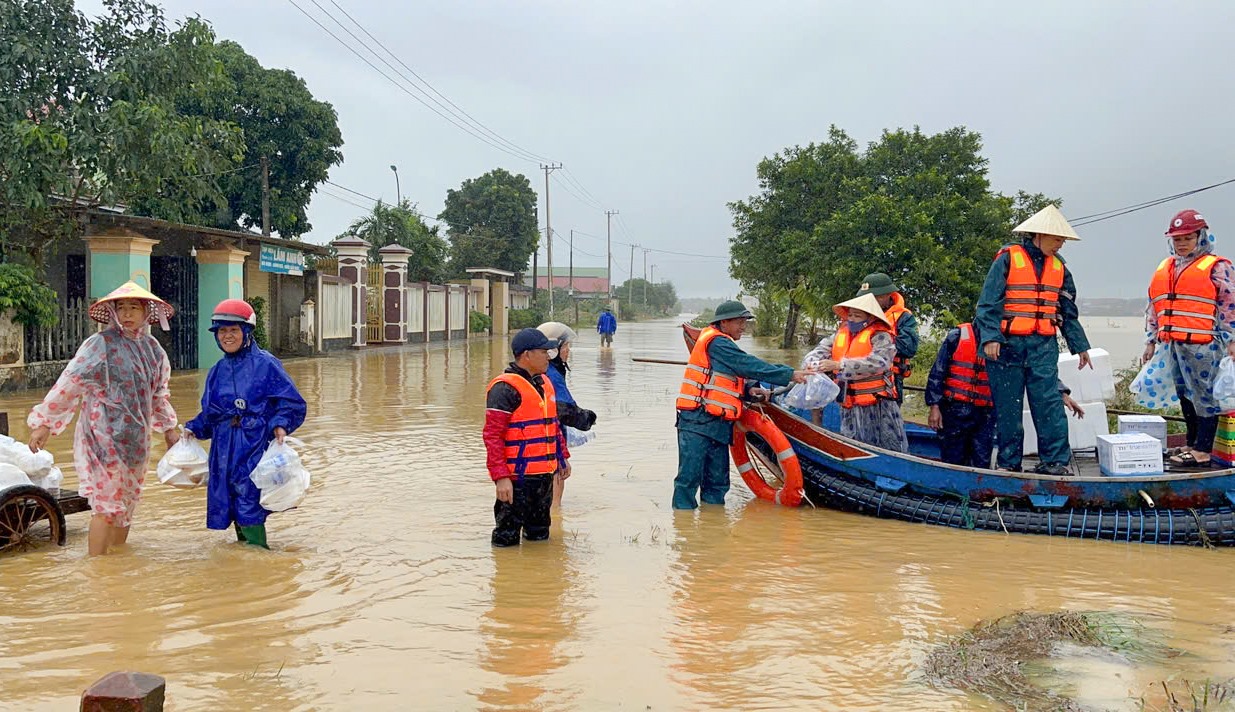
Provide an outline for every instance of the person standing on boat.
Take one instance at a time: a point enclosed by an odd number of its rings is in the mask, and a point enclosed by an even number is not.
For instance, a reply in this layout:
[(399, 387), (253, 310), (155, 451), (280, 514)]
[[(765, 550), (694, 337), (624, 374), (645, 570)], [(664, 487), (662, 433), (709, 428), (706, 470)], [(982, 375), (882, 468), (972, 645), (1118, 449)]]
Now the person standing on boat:
[(1066, 417), (1058, 384), (1058, 335), (1061, 331), (1071, 353), (1079, 354), (1079, 368), (1092, 367), (1088, 351), (1090, 346), (1079, 319), (1074, 280), (1058, 253), (1065, 241), (1080, 239), (1057, 207), (1049, 205), (1012, 230), (1023, 235), (1022, 244), (1006, 246), (998, 252), (988, 272), (977, 307), (975, 326), (981, 343), (996, 412), (997, 468), (1020, 472), (1023, 452), (1022, 409), (1026, 393), (1038, 439), (1040, 463), (1034, 472), (1053, 475), (1067, 475), (1071, 455)]
[(891, 278), (883, 273), (873, 273), (864, 277), (858, 296), (869, 293), (875, 296), (887, 319), (891, 326), (895, 341), (896, 353), (892, 366), (897, 393), (897, 401), (904, 403), (903, 381), (912, 374), (912, 359), (917, 354), (919, 346), (919, 333), (917, 320), (912, 311), (907, 308), (903, 297)]
[[(929, 408), (928, 425), (939, 433), (941, 460), (945, 463), (985, 469), (990, 469), (995, 433), (995, 410), (984, 358), (980, 355), (973, 323), (963, 323), (946, 334), (928, 378), (925, 393), (925, 401)], [(1071, 396), (1070, 391), (1060, 379), (1056, 385), (1063, 398), (1064, 406), (1079, 418), (1084, 418), (1084, 410)]]
[(604, 306), (598, 318), (597, 327), (597, 331), (600, 335), (601, 339), (601, 346), (612, 346), (613, 338), (617, 328), (617, 321), (615, 316), (609, 306)]
[(804, 359), (806, 366), (834, 374), (841, 389), (841, 434), (877, 447), (898, 452), (908, 452), (908, 447), (892, 365), (896, 355), (895, 339), (890, 322), (873, 294), (867, 293), (832, 307), (842, 321), (837, 332), (821, 341)]
[(703, 503), (722, 505), (730, 487), (728, 447), (732, 441), (734, 422), (740, 418), (746, 399), (766, 396), (766, 391), (749, 386), (760, 381), (782, 386), (792, 382), (803, 383), (810, 371), (796, 370), (789, 366), (769, 364), (745, 352), (735, 343), (741, 338), (752, 315), (741, 302), (730, 300), (718, 305), (712, 323), (702, 330), (692, 350), (676, 405), (676, 421), (679, 460), (672, 503), (673, 509), (696, 509), (696, 495), (700, 493)]
[(1168, 351), (1175, 369), (1176, 386), (1186, 423), (1187, 445), (1170, 454), (1169, 463), (1184, 467), (1208, 467), (1215, 437), (1220, 410), (1213, 396), (1213, 387), (1221, 359), (1228, 354), (1235, 358), (1235, 273), (1230, 260), (1213, 254), (1214, 239), (1203, 216), (1194, 210), (1183, 210), (1174, 216), (1166, 232), (1170, 255), (1158, 265), (1148, 288), (1149, 305), (1146, 311), (1146, 345), (1143, 361), (1151, 360), (1157, 344), (1162, 343)]

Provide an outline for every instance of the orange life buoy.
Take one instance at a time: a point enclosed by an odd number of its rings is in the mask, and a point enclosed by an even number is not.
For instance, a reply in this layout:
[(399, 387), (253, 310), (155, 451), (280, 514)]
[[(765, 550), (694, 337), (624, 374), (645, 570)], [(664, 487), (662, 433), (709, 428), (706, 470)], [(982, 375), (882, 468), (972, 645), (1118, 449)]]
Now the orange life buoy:
[[(758, 498), (793, 507), (801, 504), (803, 497), (803, 478), (799, 461), (788, 439), (769, 417), (757, 409), (744, 409), (735, 429), (730, 449), (731, 455), (745, 483)], [(746, 431), (754, 432), (767, 442), (775, 451), (784, 483), (780, 490), (776, 490), (759, 475), (751, 461), (746, 442)]]

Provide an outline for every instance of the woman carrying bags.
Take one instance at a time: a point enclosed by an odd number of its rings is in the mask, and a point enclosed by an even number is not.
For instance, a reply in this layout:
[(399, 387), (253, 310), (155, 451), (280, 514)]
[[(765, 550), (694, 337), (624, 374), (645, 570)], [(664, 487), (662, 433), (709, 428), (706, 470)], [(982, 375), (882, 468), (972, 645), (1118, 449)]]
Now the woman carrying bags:
[(270, 512), (261, 506), (259, 489), (249, 477), (272, 441), (280, 442), (304, 422), (307, 405), (278, 359), (255, 344), (253, 336), (257, 318), (252, 307), (241, 299), (226, 299), (215, 308), (210, 329), (225, 356), (209, 372), (201, 402), (202, 412), (185, 426), (185, 436), (211, 440), (207, 504), (207, 527), (221, 531), (234, 525), (239, 542), (268, 549), (265, 521)]
[(74, 460), (80, 494), (88, 498), (93, 514), (89, 525), (88, 551), (91, 556), (106, 554), (109, 547), (125, 544), (141, 493), (148, 462), (151, 431), (163, 433), (168, 447), (178, 441), (177, 417), (169, 401), (170, 362), (165, 351), (149, 332), (149, 324), (158, 323), (166, 330), (174, 310), (170, 305), (131, 281), (91, 305), (88, 313), (92, 319), (108, 326), (85, 340), (41, 404), (34, 407), (28, 417), (31, 452), (42, 450), (50, 435), (63, 433), (79, 408), (81, 412), (74, 438)]
[(891, 325), (874, 295), (867, 293), (834, 306), (833, 310), (841, 320), (836, 334), (826, 338), (804, 358), (804, 367), (835, 374), (835, 380), (842, 390), (841, 434), (871, 445), (898, 452), (908, 452), (908, 445), (892, 369), (896, 348)]

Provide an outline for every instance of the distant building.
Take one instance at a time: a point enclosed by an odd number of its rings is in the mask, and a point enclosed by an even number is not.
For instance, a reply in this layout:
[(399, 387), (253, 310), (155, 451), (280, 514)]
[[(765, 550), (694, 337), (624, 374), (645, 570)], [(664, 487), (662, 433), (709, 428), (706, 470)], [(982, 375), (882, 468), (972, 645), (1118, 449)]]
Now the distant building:
[[(572, 280), (572, 271), (567, 267), (561, 267), (555, 266), (553, 272), (553, 287), (563, 289), (569, 289), (573, 288), (575, 296), (586, 297), (606, 294), (608, 290), (608, 281), (605, 268), (593, 267), (574, 267)], [(536, 281), (536, 288), (541, 289), (546, 289), (549, 283), (549, 277), (546, 269), (542, 269)], [(524, 274), (524, 283), (530, 287), (532, 283), (532, 276), (530, 271)]]

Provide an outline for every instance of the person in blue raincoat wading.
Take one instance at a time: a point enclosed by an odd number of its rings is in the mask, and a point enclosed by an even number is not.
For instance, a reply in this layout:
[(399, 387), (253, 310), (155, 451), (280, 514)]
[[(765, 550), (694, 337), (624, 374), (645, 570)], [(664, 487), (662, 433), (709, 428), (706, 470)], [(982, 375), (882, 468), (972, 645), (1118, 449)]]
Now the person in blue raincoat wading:
[(253, 336), (256, 320), (254, 309), (241, 299), (226, 299), (214, 309), (211, 329), (225, 357), (213, 366), (208, 374), (201, 403), (202, 412), (185, 426), (187, 436), (211, 440), (207, 505), (207, 527), (221, 531), (234, 525), (239, 542), (268, 549), (265, 522), (269, 512), (260, 505), (260, 491), (249, 477), (272, 441), (280, 442), (302, 424), (306, 415), (306, 404), (279, 360), (256, 345)]
[(598, 318), (597, 327), (597, 331), (601, 337), (601, 346), (612, 346), (613, 338), (617, 328), (617, 320), (610, 307), (605, 306)]

